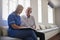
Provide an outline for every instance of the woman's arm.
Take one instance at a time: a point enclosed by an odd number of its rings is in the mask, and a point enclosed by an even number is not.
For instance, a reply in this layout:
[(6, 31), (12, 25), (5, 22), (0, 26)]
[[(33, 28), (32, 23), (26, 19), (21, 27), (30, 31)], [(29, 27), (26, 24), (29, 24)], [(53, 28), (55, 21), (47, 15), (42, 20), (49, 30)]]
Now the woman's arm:
[(26, 27), (15, 25), (17, 24), (11, 24), (12, 28), (17, 29), (19, 29), (26, 28)]

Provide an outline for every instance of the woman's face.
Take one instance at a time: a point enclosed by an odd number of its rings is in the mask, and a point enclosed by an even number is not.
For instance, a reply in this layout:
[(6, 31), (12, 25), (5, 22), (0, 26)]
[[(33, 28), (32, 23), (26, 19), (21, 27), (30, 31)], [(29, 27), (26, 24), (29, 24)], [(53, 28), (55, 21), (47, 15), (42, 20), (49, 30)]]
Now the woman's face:
[(22, 14), (23, 8), (19, 8), (18, 11), (19, 15), (21, 12)]
[(19, 5), (16, 10), (17, 12), (17, 14), (21, 14), (23, 10), (23, 7), (20, 5)]
[(21, 14), (23, 10), (23, 8), (18, 8), (18, 10), (17, 10), (19, 14)]

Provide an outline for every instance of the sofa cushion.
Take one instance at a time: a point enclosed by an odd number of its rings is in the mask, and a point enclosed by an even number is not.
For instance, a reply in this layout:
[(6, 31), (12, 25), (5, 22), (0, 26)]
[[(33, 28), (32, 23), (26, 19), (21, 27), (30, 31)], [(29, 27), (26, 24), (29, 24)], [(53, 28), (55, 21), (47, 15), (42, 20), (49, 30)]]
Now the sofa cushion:
[(40, 25), (40, 29), (42, 30), (46, 29), (45, 25)]
[(1, 40), (23, 40), (21, 39), (9, 37), (1, 37)]
[(3, 35), (2, 28), (0, 25), (0, 36), (2, 36)]
[(9, 34), (7, 32), (8, 28), (1, 27), (2, 32), (2, 36), (7, 36)]
[(51, 27), (48, 25), (46, 25), (46, 29), (50, 29)]
[(57, 27), (57, 25), (50, 25), (51, 28)]

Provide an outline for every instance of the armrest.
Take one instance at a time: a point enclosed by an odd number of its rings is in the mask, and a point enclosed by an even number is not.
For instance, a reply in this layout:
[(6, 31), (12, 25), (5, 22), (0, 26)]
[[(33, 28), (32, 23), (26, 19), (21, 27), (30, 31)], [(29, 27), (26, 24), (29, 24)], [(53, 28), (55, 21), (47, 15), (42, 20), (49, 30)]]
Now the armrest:
[(43, 30), (36, 30), (39, 32), (47, 33), (48, 32), (59, 29), (59, 27), (54, 27), (56, 28), (52, 28)]

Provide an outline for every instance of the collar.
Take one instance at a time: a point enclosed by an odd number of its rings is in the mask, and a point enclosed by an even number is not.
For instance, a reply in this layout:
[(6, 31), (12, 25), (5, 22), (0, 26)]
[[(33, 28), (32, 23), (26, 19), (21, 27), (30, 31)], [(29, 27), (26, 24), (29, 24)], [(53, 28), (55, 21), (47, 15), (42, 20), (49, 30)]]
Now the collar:
[[(28, 18), (26, 14), (25, 16), (27, 18)], [(31, 16), (30, 14), (30, 16), (29, 19)]]
[(15, 12), (13, 12), (14, 15), (19, 16), (21, 15), (19, 14), (18, 14)]

